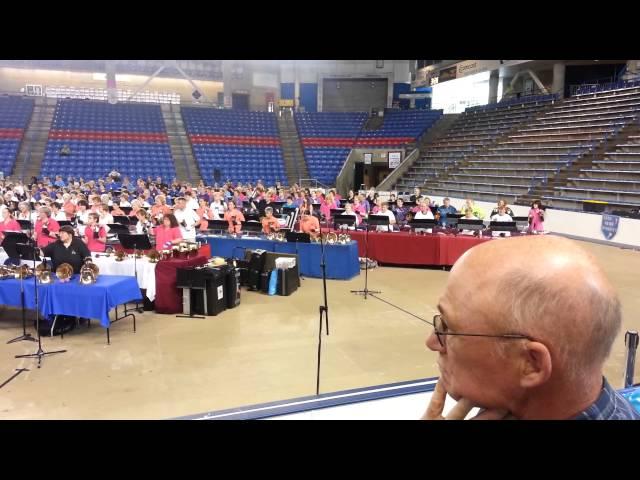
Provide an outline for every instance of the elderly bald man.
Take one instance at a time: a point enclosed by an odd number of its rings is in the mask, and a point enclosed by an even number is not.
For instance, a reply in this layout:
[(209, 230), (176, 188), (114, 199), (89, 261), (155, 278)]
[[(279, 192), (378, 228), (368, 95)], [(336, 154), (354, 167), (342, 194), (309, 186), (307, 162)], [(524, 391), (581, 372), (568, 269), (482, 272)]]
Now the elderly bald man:
[(603, 375), (603, 366), (621, 326), (621, 308), (617, 294), (594, 257), (573, 241), (554, 236), (516, 238), (486, 242), (466, 252), (453, 267), (438, 306), (439, 314), (434, 317), (434, 331), (427, 339), (426, 346), (439, 354), (438, 363), (441, 375), (423, 419), (443, 419), (442, 413), (447, 392), (458, 403), (445, 418), (463, 420), (474, 406), (481, 409), (475, 419), (640, 419), (640, 414), (618, 393), (611, 387)]

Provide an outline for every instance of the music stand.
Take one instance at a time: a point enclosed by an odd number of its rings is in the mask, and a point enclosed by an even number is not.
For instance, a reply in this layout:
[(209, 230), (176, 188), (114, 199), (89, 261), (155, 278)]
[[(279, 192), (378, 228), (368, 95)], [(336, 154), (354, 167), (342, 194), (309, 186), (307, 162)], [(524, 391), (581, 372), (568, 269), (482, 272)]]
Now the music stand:
[(30, 230), (33, 228), (32, 223), (30, 220), (17, 220), (20, 225), (22, 231), (23, 230)]
[(123, 234), (125, 235), (130, 234), (129, 227), (125, 225), (124, 225), (116, 223), (112, 224), (106, 224), (109, 228), (109, 234), (115, 234), (119, 236), (119, 235)]
[(503, 232), (516, 232), (517, 230), (516, 221), (490, 221), (489, 228), (492, 233), (497, 232), (501, 232), (501, 236), (505, 236)]
[(31, 245), (24, 245), (32, 249), (31, 255), (33, 258), (34, 300), (35, 305), (34, 307), (36, 315), (36, 327), (38, 339), (38, 350), (33, 354), (16, 355), (15, 358), (38, 358), (38, 368), (41, 368), (42, 358), (47, 355), (51, 355), (61, 353), (65, 353), (67, 349), (47, 352), (43, 350), (42, 346), (40, 330), (40, 321), (39, 302), (38, 293), (37, 276), (35, 275), (36, 265), (36, 257), (38, 257), (35, 247), (31, 247)]
[(73, 224), (71, 221), (67, 220), (59, 220), (57, 221), (60, 227), (65, 226), (73, 226)]
[[(23, 234), (19, 235), (9, 235), (17, 232), (11, 232), (5, 231), (5, 238), (2, 243), (2, 246), (9, 257), (13, 259), (24, 259), (24, 257), (20, 251), (22, 246), (33, 249), (30, 246), (22, 243), (18, 243), (14, 240), (27, 236)], [(25, 299), (24, 280), (21, 275), (20, 282), (21, 310), (23, 329), (23, 334), (8, 341), (7, 344), (14, 343), (20, 341), (37, 341), (33, 336), (26, 331), (26, 312)]]
[(474, 232), (474, 235), (480, 236), (480, 231), (484, 229), (484, 224), (483, 220), (477, 219), (473, 219), (459, 218), (457, 225), (458, 230), (469, 230)]
[(131, 211), (132, 211), (132, 207), (120, 207), (123, 212), (128, 216)]
[(252, 221), (248, 221), (242, 224), (242, 230), (248, 233), (258, 233), (262, 232), (262, 225), (260, 222)]
[(416, 219), (414, 218), (413, 220), (409, 222), (411, 228), (415, 233), (415, 230), (420, 229), (432, 229), (434, 228), (436, 223), (435, 219)]
[(113, 216), (114, 222), (114, 223), (119, 224), (125, 225), (129, 225), (131, 224), (131, 220), (130, 217), (126, 216), (125, 216), (115, 215), (117, 216)]
[(228, 231), (228, 227), (229, 227), (228, 221), (224, 220), (207, 220), (207, 225), (208, 223), (207, 230), (222, 233), (225, 231)]
[(368, 218), (365, 235), (365, 286), (363, 290), (351, 290), (351, 293), (358, 295), (363, 295), (366, 301), (368, 294), (373, 294), (382, 293), (381, 291), (369, 290), (368, 287), (368, 266), (369, 262), (368, 253), (368, 238), (371, 225), (372, 226), (389, 226), (389, 217), (385, 215), (370, 215)]
[(246, 223), (247, 222), (254, 221), (258, 221), (258, 223), (260, 219), (260, 215), (256, 213), (248, 213), (244, 215)]
[(345, 215), (341, 214), (338, 214), (333, 217), (334, 223), (333, 228), (337, 230), (344, 226), (350, 227), (355, 226), (357, 219), (355, 215), (351, 215), (349, 214)]
[[(133, 249), (134, 253), (134, 274), (137, 282), (138, 282), (137, 267), (137, 250), (150, 250), (152, 247), (148, 235), (144, 234), (136, 234), (122, 233), (117, 235), (121, 244), (124, 249)], [(136, 306), (135, 310), (139, 313), (143, 313), (143, 309), (140, 307), (138, 299), (136, 301)], [(128, 313), (125, 304), (125, 315)]]
[(286, 237), (287, 242), (304, 243), (309, 243), (311, 242), (310, 238), (310, 234), (306, 233), (300, 232), (287, 231), (285, 234), (285, 239)]

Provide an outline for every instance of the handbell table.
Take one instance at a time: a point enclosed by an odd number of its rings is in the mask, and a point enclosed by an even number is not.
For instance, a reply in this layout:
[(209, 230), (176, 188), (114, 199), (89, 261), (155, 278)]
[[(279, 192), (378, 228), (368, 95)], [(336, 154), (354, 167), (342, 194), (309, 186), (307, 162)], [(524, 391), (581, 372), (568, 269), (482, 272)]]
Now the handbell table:
[[(38, 300), (40, 314), (45, 318), (54, 315), (65, 315), (98, 320), (107, 331), (107, 339), (110, 344), (110, 325), (119, 320), (130, 317), (133, 319), (134, 333), (136, 329), (136, 319), (134, 314), (127, 314), (118, 318), (117, 306), (142, 299), (135, 277), (104, 275), (99, 275), (95, 284), (84, 285), (79, 283), (79, 275), (75, 275), (67, 282), (61, 282), (53, 275), (53, 282), (49, 284), (38, 284)], [(14, 279), (0, 280), (0, 304), (15, 307), (21, 307), (20, 298), (20, 280)], [(24, 280), (25, 300), (25, 307), (29, 309), (35, 309), (35, 287), (33, 278)], [(110, 320), (109, 313), (114, 307), (116, 311), (115, 320)]]

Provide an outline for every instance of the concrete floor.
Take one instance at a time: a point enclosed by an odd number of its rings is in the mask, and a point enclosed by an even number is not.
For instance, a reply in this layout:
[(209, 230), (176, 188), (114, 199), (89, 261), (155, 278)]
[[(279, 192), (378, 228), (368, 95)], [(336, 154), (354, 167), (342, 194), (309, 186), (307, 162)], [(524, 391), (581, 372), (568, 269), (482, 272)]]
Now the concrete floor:
[[(19, 367), (31, 368), (0, 390), (0, 419), (161, 419), (315, 394), (318, 324), (318, 307), (322, 302), (322, 281), (315, 279), (303, 279), (301, 288), (291, 297), (272, 297), (243, 290), (241, 307), (204, 320), (146, 313), (138, 316), (138, 331), (134, 334), (129, 320), (116, 323), (111, 330), (112, 345), (107, 346), (105, 331), (95, 323), (90, 328), (80, 327), (61, 338), (43, 338), (44, 350), (67, 349), (65, 353), (44, 358), (42, 368), (37, 370), (35, 360), (14, 358), (15, 354), (34, 353), (38, 344), (26, 342), (5, 345), (7, 340), (19, 334), (21, 327), (19, 311), (0, 307), (0, 384)], [(375, 299), (365, 300), (348, 292), (363, 287), (363, 275), (351, 281), (328, 281), (330, 336), (323, 336), (321, 393), (437, 376), (436, 356), (423, 346), (430, 326)], [(583, 243), (600, 258), (620, 294), (624, 313), (624, 326), (604, 371), (614, 387), (621, 387), (624, 364), (624, 331), (640, 327), (640, 296), (637, 291), (640, 252), (594, 244)], [(369, 273), (369, 287), (383, 291), (381, 297), (430, 320), (448, 273), (442, 270), (381, 267)]]

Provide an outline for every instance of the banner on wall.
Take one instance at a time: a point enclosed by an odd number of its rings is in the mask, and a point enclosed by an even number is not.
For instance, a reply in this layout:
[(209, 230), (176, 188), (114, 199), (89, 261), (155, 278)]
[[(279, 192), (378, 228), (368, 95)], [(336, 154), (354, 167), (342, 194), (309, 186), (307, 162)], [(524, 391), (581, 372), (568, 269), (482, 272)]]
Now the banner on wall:
[(616, 236), (618, 229), (620, 217), (615, 215), (606, 214), (602, 214), (601, 232), (604, 236), (606, 240), (611, 240)]
[(389, 152), (388, 155), (389, 168), (394, 169), (400, 165), (402, 152)]

